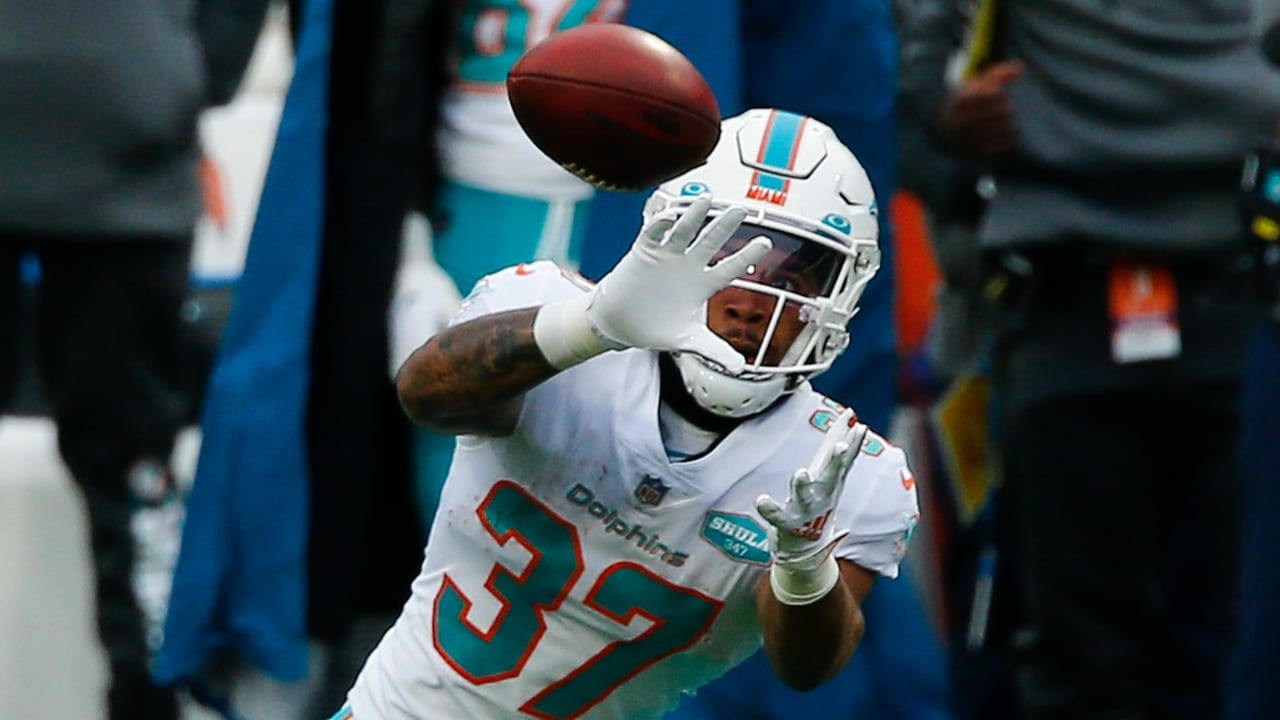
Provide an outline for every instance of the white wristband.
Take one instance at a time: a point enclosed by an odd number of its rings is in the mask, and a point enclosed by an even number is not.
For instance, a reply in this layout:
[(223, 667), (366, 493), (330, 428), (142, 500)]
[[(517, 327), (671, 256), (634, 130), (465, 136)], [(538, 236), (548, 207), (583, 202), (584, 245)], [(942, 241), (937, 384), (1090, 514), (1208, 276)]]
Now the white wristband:
[(784, 563), (774, 562), (770, 570), (770, 585), (774, 595), (782, 604), (795, 606), (810, 604), (819, 600), (834, 588), (840, 579), (840, 572), (837, 560), (829, 551), (823, 560), (817, 567), (801, 569), (796, 568)]
[(593, 299), (593, 293), (587, 293), (569, 300), (547, 304), (540, 308), (535, 318), (533, 329), (535, 342), (550, 365), (559, 371), (582, 362), (611, 348), (609, 344), (598, 334), (587, 319), (587, 310)]

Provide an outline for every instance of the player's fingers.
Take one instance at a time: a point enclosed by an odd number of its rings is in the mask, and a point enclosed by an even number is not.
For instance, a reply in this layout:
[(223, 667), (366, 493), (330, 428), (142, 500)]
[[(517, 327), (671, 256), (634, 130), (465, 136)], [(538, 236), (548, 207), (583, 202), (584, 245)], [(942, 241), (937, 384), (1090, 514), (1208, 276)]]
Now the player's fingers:
[(851, 463), (860, 452), (869, 429), (867, 425), (858, 422), (851, 430), (849, 438), (849, 462)]
[(831, 453), (837, 443), (850, 441), (850, 434), (856, 424), (856, 415), (851, 408), (845, 408), (831, 423), (828, 427), (823, 446)]
[(845, 408), (833, 419), (827, 427), (823, 445), (832, 446), (836, 443), (846, 438), (851, 428), (856, 423), (854, 411), (850, 408)]
[(747, 274), (748, 268), (757, 263), (772, 249), (772, 242), (767, 237), (759, 236), (749, 241), (746, 245), (729, 256), (721, 260), (707, 271), (713, 277), (717, 287), (727, 286), (734, 278)]
[(668, 236), (666, 246), (671, 252), (685, 253), (697, 235), (704, 222), (711, 205), (711, 200), (709, 196), (700, 196), (693, 201), (681, 214), (674, 224)]
[(846, 466), (848, 461), (851, 448), (849, 441), (842, 440), (835, 445), (833, 456), (838, 459), (838, 461)]
[(841, 477), (845, 474), (860, 452), (867, 432), (867, 426), (861, 423), (856, 423), (854, 427), (849, 428), (833, 453), (833, 462), (835, 466), (835, 471)]
[(781, 505), (768, 494), (761, 494), (756, 500), (755, 504), (757, 512), (768, 522), (772, 525), (780, 529), (784, 528), (788, 525), (786, 512), (782, 505)]
[(792, 488), (792, 497), (798, 506), (803, 510), (807, 510), (817, 498), (819, 481), (822, 473), (815, 473), (806, 468), (800, 468), (793, 475), (791, 484)]
[(828, 493), (833, 492), (833, 488), (838, 487), (848, 470), (856, 453), (851, 447), (850, 443), (846, 441), (838, 443), (833, 454), (833, 461), (826, 479)]
[(835, 445), (825, 443), (811, 461), (807, 469), (808, 474), (812, 478), (819, 478), (825, 475), (829, 474)]
[(848, 439), (842, 441), (836, 446), (834, 456), (833, 465), (830, 469), (824, 491), (828, 499), (838, 497), (843, 491), (843, 487), (850, 469), (860, 450), (866, 431), (866, 425), (858, 423), (849, 435)]
[(660, 246), (664, 238), (675, 223), (675, 218), (671, 217), (660, 217), (653, 220), (644, 226), (636, 242), (637, 245), (646, 246), (650, 248), (656, 248)]
[(746, 210), (738, 206), (732, 206), (711, 221), (699, 232), (695, 242), (688, 251), (692, 261), (701, 267), (707, 265), (715, 255), (733, 235), (746, 217)]
[(848, 428), (848, 424), (853, 415), (851, 410), (846, 408), (828, 425), (822, 442), (810, 465), (811, 468), (821, 468), (830, 461), (836, 444), (845, 439)]

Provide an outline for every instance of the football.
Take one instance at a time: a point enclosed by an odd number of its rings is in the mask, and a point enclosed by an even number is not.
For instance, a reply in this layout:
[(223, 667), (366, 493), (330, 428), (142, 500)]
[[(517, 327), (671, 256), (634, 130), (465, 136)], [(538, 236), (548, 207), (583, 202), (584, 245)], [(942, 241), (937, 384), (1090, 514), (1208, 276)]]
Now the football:
[(703, 75), (681, 52), (654, 34), (629, 26), (613, 23), (593, 23), (555, 33), (526, 52), (509, 71), (506, 83), (510, 104), (524, 132), (543, 153), (595, 187), (618, 191), (637, 191), (653, 186), (704, 162), (719, 138), (721, 117), (716, 100)]

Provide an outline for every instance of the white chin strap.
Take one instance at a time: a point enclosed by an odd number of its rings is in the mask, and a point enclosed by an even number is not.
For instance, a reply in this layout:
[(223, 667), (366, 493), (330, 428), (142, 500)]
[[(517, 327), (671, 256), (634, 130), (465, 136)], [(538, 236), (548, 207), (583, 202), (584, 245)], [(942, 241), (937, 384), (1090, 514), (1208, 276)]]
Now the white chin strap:
[(749, 380), (733, 377), (714, 370), (697, 356), (689, 353), (675, 353), (674, 359), (682, 377), (685, 388), (700, 406), (716, 415), (732, 418), (740, 418), (761, 412), (774, 403), (786, 391), (787, 377), (782, 374), (772, 375), (762, 380)]

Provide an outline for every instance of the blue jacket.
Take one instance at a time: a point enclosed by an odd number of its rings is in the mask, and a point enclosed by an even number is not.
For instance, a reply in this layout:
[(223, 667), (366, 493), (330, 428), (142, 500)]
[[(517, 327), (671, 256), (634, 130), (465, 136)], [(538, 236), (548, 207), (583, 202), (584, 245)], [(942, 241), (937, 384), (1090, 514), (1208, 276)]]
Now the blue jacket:
[(324, 211), (325, 145), (332, 0), (310, 0), (296, 62), (245, 265), (208, 392), (202, 426), (202, 444), (167, 615), (164, 644), (154, 669), (158, 683), (171, 685), (199, 675), (215, 651), (227, 649), (282, 681), (302, 678), (307, 666), (306, 590), (306, 552), (309, 499), (303, 425), (308, 384), (309, 346)]

